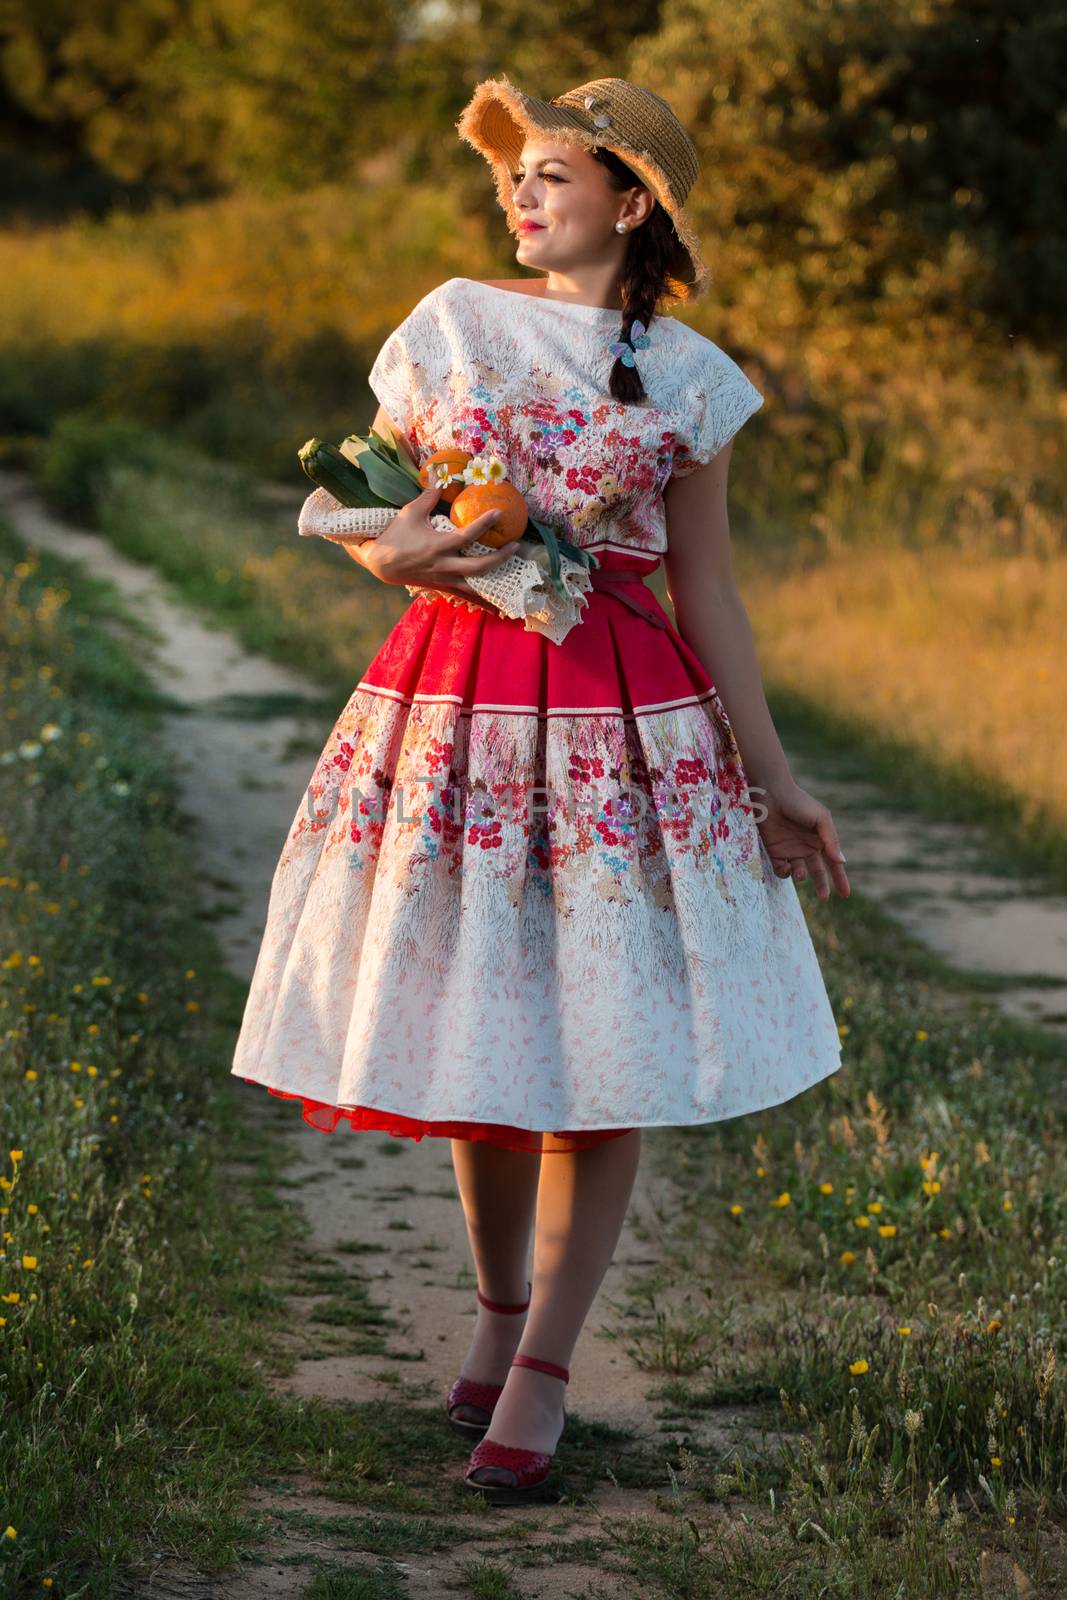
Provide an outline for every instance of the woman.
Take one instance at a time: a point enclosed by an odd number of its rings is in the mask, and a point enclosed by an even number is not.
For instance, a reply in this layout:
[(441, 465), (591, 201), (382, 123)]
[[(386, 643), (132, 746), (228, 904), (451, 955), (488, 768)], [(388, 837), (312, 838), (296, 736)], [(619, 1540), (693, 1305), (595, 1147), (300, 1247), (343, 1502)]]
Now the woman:
[[(468, 582), (509, 557), (458, 554), (492, 518), (443, 534), (427, 521), (439, 491), (412, 500), (376, 538), (345, 546), (368, 571), (417, 595), (368, 667), (323, 750), (279, 863), (233, 1071), (301, 1104), (308, 1122), (449, 1138), (479, 1284), (475, 1337), (447, 1403), (451, 1425), (479, 1440), (464, 1482), (489, 1498), (519, 1500), (542, 1490), (563, 1424), (568, 1361), (616, 1246), (636, 1175), (642, 1126), (701, 1124), (780, 1103), (839, 1068), (841, 1042), (793, 882), (810, 875), (820, 898), (850, 891), (830, 813), (792, 780), (763, 695), (748, 620), (731, 572), (725, 488), (733, 435), (763, 398), (724, 351), (658, 307), (694, 298), (709, 277), (683, 203), (699, 169), (694, 147), (664, 99), (611, 77), (541, 102), (502, 79), (480, 82), (456, 126), (490, 162), (520, 262), (537, 276), (491, 284), (457, 277), (429, 292), (385, 342), (370, 373), (379, 432), (392, 431), (418, 464), (444, 446), (499, 456), (532, 510), (599, 558), (581, 623), (556, 644), (485, 604)], [(663, 559), (678, 629), (642, 581)], [(524, 1264), (535, 1227), (532, 1294)]]

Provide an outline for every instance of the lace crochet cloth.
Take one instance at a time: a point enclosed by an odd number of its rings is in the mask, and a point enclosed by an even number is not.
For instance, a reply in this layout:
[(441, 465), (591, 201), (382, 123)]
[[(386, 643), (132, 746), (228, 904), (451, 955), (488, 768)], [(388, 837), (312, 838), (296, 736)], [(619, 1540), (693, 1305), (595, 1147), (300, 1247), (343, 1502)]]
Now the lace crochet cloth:
[[(559, 645), (580, 618), (580, 608), (588, 603), (585, 597), (591, 587), (587, 567), (561, 553), (561, 577), (567, 591), (565, 597), (547, 579), (547, 554), (539, 541), (517, 540), (512, 555), (488, 573), (467, 575), (467, 584), (506, 617), (523, 620), (526, 631), (537, 631)], [(347, 508), (320, 485), (306, 498), (298, 519), (298, 532), (303, 536), (320, 536), (339, 542), (377, 537), (393, 519), (395, 512), (390, 508)], [(459, 596), (425, 587), (406, 585), (409, 595), (441, 599), (474, 611), (479, 607)], [(439, 513), (428, 518), (432, 527), (450, 533), (456, 529), (449, 517)], [(462, 555), (489, 554), (492, 548), (475, 540), (460, 549)]]

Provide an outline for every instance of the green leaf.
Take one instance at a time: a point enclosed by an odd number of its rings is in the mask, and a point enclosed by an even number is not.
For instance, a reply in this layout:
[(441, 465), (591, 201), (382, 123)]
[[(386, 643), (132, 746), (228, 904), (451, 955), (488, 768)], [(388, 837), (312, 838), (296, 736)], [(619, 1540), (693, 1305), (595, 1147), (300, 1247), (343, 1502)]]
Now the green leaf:
[(544, 545), (548, 555), (549, 565), (549, 580), (562, 597), (566, 597), (567, 590), (562, 578), (560, 551), (564, 552), (572, 559), (587, 567), (600, 565), (599, 559), (591, 552), (578, 547), (557, 532), (554, 526), (535, 518), (531, 514), (529, 521)]
[(403, 465), (390, 455), (381, 454), (376, 444), (357, 435), (346, 437), (340, 448), (346, 458), (356, 463), (365, 476), (371, 490), (388, 503), (397, 506), (405, 504), (423, 492), (416, 471), (411, 469), (411, 464)]

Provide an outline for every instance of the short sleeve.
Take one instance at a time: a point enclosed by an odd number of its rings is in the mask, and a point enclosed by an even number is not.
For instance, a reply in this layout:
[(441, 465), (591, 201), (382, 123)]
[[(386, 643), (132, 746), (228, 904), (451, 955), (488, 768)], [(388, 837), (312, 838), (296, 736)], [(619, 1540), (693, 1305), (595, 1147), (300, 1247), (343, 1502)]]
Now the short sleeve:
[(453, 362), (449, 331), (453, 318), (449, 282), (428, 292), (384, 341), (368, 373), (368, 383), (374, 395), (412, 446), (418, 449), (420, 421), (434, 397), (438, 396)]
[(401, 432), (407, 437), (412, 438), (416, 403), (416, 374), (409, 342), (413, 329), (414, 312), (390, 333), (376, 356), (368, 375), (368, 383), (375, 397)]
[(677, 431), (671, 476), (685, 476), (711, 461), (734, 436), (749, 417), (763, 405), (764, 397), (736, 362), (710, 341), (705, 340), (689, 386), (681, 423)]

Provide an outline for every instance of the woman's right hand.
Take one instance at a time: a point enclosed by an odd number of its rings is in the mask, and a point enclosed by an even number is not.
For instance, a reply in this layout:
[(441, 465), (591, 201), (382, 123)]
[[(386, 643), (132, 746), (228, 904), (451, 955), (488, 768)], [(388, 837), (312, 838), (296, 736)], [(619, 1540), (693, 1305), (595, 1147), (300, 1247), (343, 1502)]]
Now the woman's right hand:
[(493, 570), (513, 554), (509, 543), (487, 554), (460, 556), (457, 551), (493, 527), (500, 515), (499, 511), (489, 511), (453, 533), (433, 528), (428, 517), (441, 498), (438, 489), (432, 486), (404, 506), (379, 536), (360, 543), (351, 554), (382, 583), (423, 587), (461, 594), (465, 599), (478, 600), (476, 593), (463, 587), (463, 578)]

